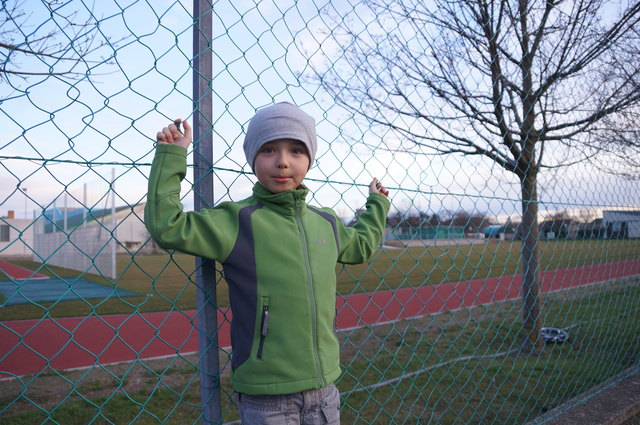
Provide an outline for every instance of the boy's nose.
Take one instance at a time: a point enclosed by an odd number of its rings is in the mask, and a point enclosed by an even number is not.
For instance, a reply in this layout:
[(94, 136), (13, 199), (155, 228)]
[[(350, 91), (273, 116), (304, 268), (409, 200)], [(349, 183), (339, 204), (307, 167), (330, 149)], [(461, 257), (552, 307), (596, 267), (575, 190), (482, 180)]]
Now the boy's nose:
[(280, 168), (287, 168), (288, 166), (288, 159), (286, 154), (282, 153), (277, 156), (277, 166)]

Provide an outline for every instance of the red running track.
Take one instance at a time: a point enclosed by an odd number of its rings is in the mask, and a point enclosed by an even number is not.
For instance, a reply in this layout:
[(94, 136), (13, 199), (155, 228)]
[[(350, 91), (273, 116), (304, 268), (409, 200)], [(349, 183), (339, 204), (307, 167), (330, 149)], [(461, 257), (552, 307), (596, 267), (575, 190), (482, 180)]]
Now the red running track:
[(0, 272), (2, 272), (9, 277), (15, 280), (36, 279), (46, 279), (50, 276), (46, 276), (16, 265), (2, 260), (0, 260)]
[[(19, 376), (46, 372), (50, 369), (59, 370), (78, 368), (188, 353), (198, 351), (195, 310), (151, 313), (0, 322), (0, 377)], [(337, 300), (338, 315), (337, 324), (340, 329), (370, 325), (519, 298), (521, 289), (521, 275), (515, 275), (430, 286), (339, 296)], [(551, 292), (640, 274), (640, 259), (619, 262), (547, 271), (542, 273), (542, 292)], [(219, 332), (219, 346), (230, 347), (229, 324), (232, 315), (227, 308), (218, 312)]]

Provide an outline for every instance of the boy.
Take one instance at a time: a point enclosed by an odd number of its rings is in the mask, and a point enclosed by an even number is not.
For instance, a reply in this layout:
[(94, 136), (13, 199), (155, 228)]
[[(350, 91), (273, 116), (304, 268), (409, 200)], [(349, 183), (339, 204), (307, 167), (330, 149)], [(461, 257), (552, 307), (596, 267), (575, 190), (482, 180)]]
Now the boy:
[(211, 209), (184, 213), (180, 200), (180, 182), (186, 173), (186, 153), (192, 137), (190, 125), (184, 120), (184, 136), (173, 123), (156, 134), (158, 143), (150, 174), (145, 223), (152, 237), (160, 246), (215, 260), (221, 263), (228, 286), (233, 319), (231, 327), (232, 351), (232, 379), (242, 424), (339, 424), (339, 394), (334, 384), (341, 372), (339, 365), (339, 345), (334, 332), (336, 289), (335, 262), (353, 264), (367, 261), (380, 244), (389, 208), (388, 191), (374, 178), (370, 185), (366, 209), (354, 227), (346, 227), (331, 209), (311, 207), (304, 202), (308, 190), (302, 183), (315, 158), (317, 143), (314, 119), (294, 105), (284, 102), (260, 109), (250, 121), (243, 146), (247, 160), (258, 180), (250, 197), (238, 202), (224, 202)]

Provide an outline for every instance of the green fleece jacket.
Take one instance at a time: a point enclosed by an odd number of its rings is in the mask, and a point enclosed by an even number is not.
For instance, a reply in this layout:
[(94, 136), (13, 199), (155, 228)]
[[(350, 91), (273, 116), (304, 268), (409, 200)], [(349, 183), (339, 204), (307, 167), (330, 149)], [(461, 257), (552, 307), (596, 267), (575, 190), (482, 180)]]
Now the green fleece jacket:
[(175, 145), (160, 144), (157, 148), (150, 175), (145, 216), (145, 223), (153, 239), (162, 247), (212, 259), (221, 263), (228, 286), (232, 315), (231, 333), (232, 345), (232, 381), (236, 392), (251, 394), (287, 394), (325, 386), (334, 382), (340, 375), (338, 342), (334, 332), (336, 289), (335, 267), (337, 262), (352, 264), (365, 262), (379, 248), (390, 203), (386, 197), (378, 193), (369, 195), (365, 210), (353, 227), (346, 227), (331, 209), (311, 207), (304, 202), (308, 189), (302, 185), (297, 190), (274, 194), (256, 184), (250, 197), (239, 202), (224, 202), (213, 208), (195, 212), (184, 212), (180, 199), (180, 183), (186, 172), (186, 150)]

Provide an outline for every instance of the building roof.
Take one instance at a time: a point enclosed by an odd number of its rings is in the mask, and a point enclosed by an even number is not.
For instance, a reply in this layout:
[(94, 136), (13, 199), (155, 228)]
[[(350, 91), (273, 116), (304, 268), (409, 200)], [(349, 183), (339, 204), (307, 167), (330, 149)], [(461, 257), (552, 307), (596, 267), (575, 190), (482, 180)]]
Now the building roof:
[[(112, 208), (98, 209), (88, 209), (76, 208), (74, 209), (67, 209), (66, 214), (66, 221), (67, 229), (72, 229), (78, 227), (84, 222), (88, 223), (93, 222), (102, 221), (111, 216)], [(60, 229), (65, 225), (65, 213), (63, 208), (56, 208), (43, 211), (43, 214), (47, 219), (44, 226), (45, 234), (54, 231), (54, 226)], [(145, 204), (136, 204), (117, 207), (115, 209), (116, 216), (119, 212), (127, 210), (131, 211), (137, 207)]]
[(505, 225), (491, 225), (482, 229), (482, 233), (486, 235), (496, 235), (505, 231), (506, 227)]
[(603, 215), (606, 213), (623, 214), (627, 215), (640, 216), (640, 211), (634, 210), (603, 210)]

